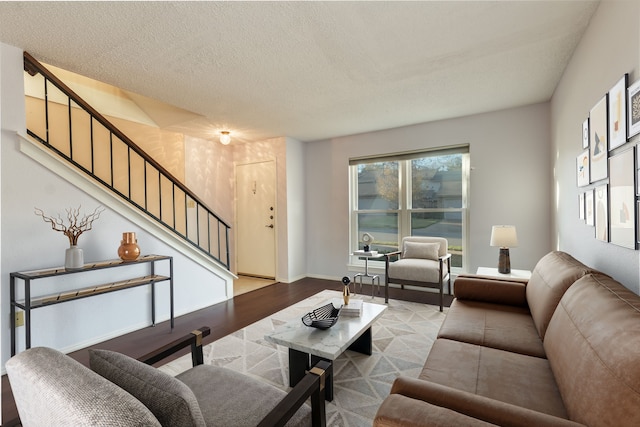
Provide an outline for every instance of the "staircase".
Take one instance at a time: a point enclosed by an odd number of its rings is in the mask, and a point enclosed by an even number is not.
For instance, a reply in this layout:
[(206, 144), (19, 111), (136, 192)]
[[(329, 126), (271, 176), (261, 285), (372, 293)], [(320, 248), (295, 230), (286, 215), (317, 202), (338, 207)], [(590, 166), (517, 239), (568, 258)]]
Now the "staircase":
[(35, 59), (25, 51), (24, 56), (24, 69), (42, 89), (41, 96), (28, 102), (27, 129), (28, 136), (48, 151), (135, 211), (141, 219), (163, 229), (181, 242), (196, 250), (199, 255), (229, 270), (230, 265), (229, 242), (229, 225), (224, 221), (182, 183)]

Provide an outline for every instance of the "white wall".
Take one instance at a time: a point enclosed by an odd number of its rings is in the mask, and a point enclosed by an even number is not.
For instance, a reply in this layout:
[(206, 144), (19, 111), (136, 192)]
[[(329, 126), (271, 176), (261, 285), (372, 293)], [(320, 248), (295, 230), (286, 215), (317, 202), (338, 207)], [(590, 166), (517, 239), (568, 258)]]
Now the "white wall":
[[(3, 113), (0, 145), (1, 175), (0, 249), (2, 253), (0, 268), (0, 330), (3, 362), (9, 358), (10, 348), (9, 304), (9, 272), (62, 265), (68, 241), (62, 233), (54, 231), (32, 212), (36, 206), (49, 214), (64, 213), (65, 208), (81, 205), (83, 212), (89, 213), (99, 204), (97, 200), (56, 175), (19, 151), (18, 129), (24, 131), (24, 102), (22, 61), (22, 51), (0, 43), (0, 86)], [(150, 287), (138, 288), (70, 302), (32, 311), (33, 329), (32, 345), (44, 345), (68, 351), (82, 347), (150, 325)], [(123, 231), (135, 231), (143, 254), (157, 253), (174, 256), (175, 314), (180, 315), (226, 300), (225, 281), (145, 231), (114, 211), (106, 210), (94, 224), (94, 229), (82, 235), (78, 245), (83, 248), (86, 262), (116, 258)], [(48, 282), (38, 286), (53, 292), (86, 285), (106, 283), (119, 279), (119, 275), (130, 274), (132, 270), (110, 269), (88, 275), (65, 276), (64, 281)], [(169, 319), (168, 296), (168, 285), (157, 284), (157, 321)], [(24, 326), (18, 329), (18, 350), (23, 348)], [(133, 271), (134, 275), (143, 274)]]
[(549, 105), (545, 103), (520, 108), (345, 137), (309, 143), (306, 150), (307, 267), (308, 276), (338, 278), (347, 274), (349, 246), (348, 164), (349, 158), (463, 144), (470, 144), (471, 171), (468, 270), (474, 273), (478, 266), (497, 266), (498, 249), (489, 247), (491, 226), (495, 224), (514, 224), (517, 228), (520, 247), (511, 249), (511, 267), (517, 269), (532, 269), (539, 258), (551, 250), (550, 216), (551, 212), (549, 151)]
[[(625, 73), (629, 73), (629, 84), (640, 78), (639, 68), (640, 64), (640, 1), (603, 1), (594, 15), (555, 92), (551, 102), (552, 119), (551, 124), (552, 156), (551, 160), (555, 176), (552, 190), (554, 194), (554, 246), (570, 253), (582, 261), (612, 276), (636, 293), (640, 293), (639, 252), (596, 240), (594, 229), (578, 219), (578, 194), (586, 188), (577, 189), (576, 182), (576, 158), (581, 152), (581, 127), (590, 110), (613, 86)], [(639, 141), (637, 137), (624, 147), (630, 147)]]
[(306, 249), (307, 241), (305, 237), (306, 225), (305, 198), (305, 144), (292, 138), (286, 138), (286, 154), (287, 228), (288, 272), (288, 278), (289, 282), (297, 280), (306, 277)]

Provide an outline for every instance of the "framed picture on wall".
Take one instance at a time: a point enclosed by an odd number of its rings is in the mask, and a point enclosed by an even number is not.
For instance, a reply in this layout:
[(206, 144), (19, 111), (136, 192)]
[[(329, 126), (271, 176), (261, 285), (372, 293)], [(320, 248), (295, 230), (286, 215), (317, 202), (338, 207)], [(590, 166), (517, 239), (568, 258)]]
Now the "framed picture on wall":
[(589, 120), (588, 118), (583, 121), (582, 128), (582, 148), (585, 149), (589, 147)]
[(608, 148), (607, 137), (608, 139), (607, 124), (607, 96), (605, 95), (591, 110), (589, 115), (590, 157), (590, 182), (595, 182), (607, 178), (608, 174), (608, 164), (607, 160)]
[(581, 220), (585, 220), (585, 193), (580, 193), (578, 196), (578, 203), (579, 219)]
[(628, 139), (640, 132), (640, 80), (633, 83), (627, 90), (627, 106), (628, 128)]
[(610, 234), (610, 242), (620, 246), (632, 249), (636, 249), (636, 214), (635, 210), (636, 206), (636, 198), (635, 179), (637, 170), (635, 164), (635, 148), (632, 148), (609, 158), (610, 179), (609, 184), (610, 197), (609, 210)]
[(585, 216), (586, 224), (591, 226), (595, 226), (594, 205), (594, 190), (590, 188), (585, 194)]
[(608, 103), (609, 121), (608, 125), (609, 139), (609, 150), (612, 150), (626, 143), (627, 141), (627, 117), (626, 112), (627, 102), (626, 98), (627, 94), (628, 74), (625, 74), (608, 93)]
[[(636, 195), (640, 197), (640, 146), (635, 146), (636, 156)], [(640, 211), (636, 211), (638, 212), (639, 215)], [(637, 231), (640, 232), (640, 229)]]
[(606, 242), (609, 242), (608, 217), (608, 188), (607, 184), (598, 186), (594, 190), (594, 209), (595, 217), (596, 239)]
[(589, 162), (590, 164), (589, 155), (589, 150), (586, 150), (578, 156), (576, 160), (577, 176), (577, 186), (580, 187), (585, 186), (589, 184), (590, 175), (589, 170)]

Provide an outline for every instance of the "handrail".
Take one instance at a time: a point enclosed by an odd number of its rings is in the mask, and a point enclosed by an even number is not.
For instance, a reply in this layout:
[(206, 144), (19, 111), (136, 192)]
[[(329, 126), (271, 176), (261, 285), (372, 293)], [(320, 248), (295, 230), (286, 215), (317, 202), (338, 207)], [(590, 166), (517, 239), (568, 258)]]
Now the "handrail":
[[(114, 192), (183, 238), (191, 244), (229, 269), (230, 264), (229, 243), (229, 231), (231, 227), (214, 212), (198, 197), (154, 159), (52, 73), (28, 53), (24, 51), (24, 69), (31, 77), (40, 74), (44, 77), (45, 136), (39, 136), (32, 129), (27, 129), (27, 133)], [(47, 86), (49, 82), (68, 97), (68, 122), (62, 124), (68, 126), (69, 138), (69, 154), (64, 153), (50, 143), (50, 135), (53, 125), (49, 119), (49, 101), (47, 97)], [(73, 151), (74, 144), (72, 128), (72, 102), (89, 114), (92, 120), (90, 141), (91, 171), (74, 158)], [(95, 164), (94, 151), (94, 120), (109, 131), (111, 174), (109, 183), (94, 173)], [(113, 137), (115, 136), (127, 146), (127, 195), (117, 189), (114, 183)], [(132, 171), (131, 166), (132, 150), (144, 163), (144, 207), (131, 198)], [(147, 171), (149, 167), (158, 172), (158, 203), (159, 215), (153, 214), (148, 208), (148, 194)], [(163, 178), (171, 183), (172, 225), (163, 219), (163, 203), (162, 182)], [(195, 240), (190, 238), (189, 233), (190, 228), (188, 210), (188, 201), (193, 201), (196, 209)], [(184, 234), (178, 230), (176, 222), (176, 209), (184, 209)], [(211, 219), (215, 221), (217, 240), (217, 256), (212, 250)], [(176, 206), (176, 189), (184, 194), (184, 206)], [(206, 220), (206, 245), (201, 244), (201, 224)], [(200, 219), (200, 209), (206, 211), (206, 218)], [(220, 227), (224, 228), (224, 236), (221, 236)], [(224, 248), (225, 260), (221, 255)]]

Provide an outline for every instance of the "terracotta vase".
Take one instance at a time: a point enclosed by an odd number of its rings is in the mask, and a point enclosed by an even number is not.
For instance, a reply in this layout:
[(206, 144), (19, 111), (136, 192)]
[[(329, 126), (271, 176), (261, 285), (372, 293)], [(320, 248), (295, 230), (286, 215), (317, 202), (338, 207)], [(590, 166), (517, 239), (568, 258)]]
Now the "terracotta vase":
[(135, 232), (124, 232), (123, 235), (120, 247), (118, 249), (118, 255), (122, 260), (126, 261), (130, 261), (135, 260), (139, 257), (140, 253), (140, 249), (137, 243)]

